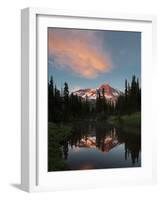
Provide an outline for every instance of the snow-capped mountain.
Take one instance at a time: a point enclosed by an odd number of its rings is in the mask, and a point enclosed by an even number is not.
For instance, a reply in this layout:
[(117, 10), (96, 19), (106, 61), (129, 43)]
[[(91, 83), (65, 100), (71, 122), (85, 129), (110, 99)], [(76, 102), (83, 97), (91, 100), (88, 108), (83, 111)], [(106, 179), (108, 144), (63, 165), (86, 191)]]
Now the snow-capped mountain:
[(102, 97), (103, 94), (102, 93), (104, 89), (104, 95), (107, 100), (112, 101), (116, 101), (118, 97), (122, 94), (123, 94), (122, 92), (118, 90), (113, 88), (108, 84), (103, 84), (98, 88), (94, 89), (88, 88), (84, 89), (80, 89), (76, 91), (73, 92), (74, 95), (77, 95), (83, 98), (84, 99), (92, 100), (96, 100), (96, 99), (99, 93)]

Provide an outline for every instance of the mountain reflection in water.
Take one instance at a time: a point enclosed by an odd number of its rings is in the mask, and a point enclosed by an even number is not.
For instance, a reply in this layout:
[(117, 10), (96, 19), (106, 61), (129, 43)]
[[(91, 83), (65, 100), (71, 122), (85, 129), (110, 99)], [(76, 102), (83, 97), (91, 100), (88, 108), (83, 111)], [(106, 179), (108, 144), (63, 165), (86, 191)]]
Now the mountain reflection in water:
[(141, 167), (141, 137), (140, 128), (128, 128), (130, 127), (117, 128), (105, 123), (95, 123), (90, 122), (82, 123), (80, 122), (73, 125), (73, 133), (71, 138), (62, 145), (63, 157), (66, 161), (71, 170), (86, 169), (97, 169), (110, 168), (133, 167)]

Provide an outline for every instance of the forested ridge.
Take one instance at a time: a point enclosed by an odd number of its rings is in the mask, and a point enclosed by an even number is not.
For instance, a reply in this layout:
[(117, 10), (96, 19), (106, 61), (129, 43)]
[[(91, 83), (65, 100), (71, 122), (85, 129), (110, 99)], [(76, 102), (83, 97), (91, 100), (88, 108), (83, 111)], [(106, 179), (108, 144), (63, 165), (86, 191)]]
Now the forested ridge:
[(130, 114), (141, 111), (141, 88), (139, 82), (139, 80), (134, 74), (130, 83), (125, 79), (125, 88), (123, 93), (117, 98), (116, 102), (108, 101), (105, 97), (105, 91), (103, 87), (102, 91), (97, 91), (97, 95), (94, 107), (86, 96), (85, 100), (79, 96), (70, 92), (69, 84), (65, 81), (63, 88), (57, 88), (57, 85), (51, 75), (48, 85), (48, 121), (56, 123), (59, 122), (67, 122), (75, 120), (92, 119), (108, 119), (108, 117), (113, 116), (129, 115)]

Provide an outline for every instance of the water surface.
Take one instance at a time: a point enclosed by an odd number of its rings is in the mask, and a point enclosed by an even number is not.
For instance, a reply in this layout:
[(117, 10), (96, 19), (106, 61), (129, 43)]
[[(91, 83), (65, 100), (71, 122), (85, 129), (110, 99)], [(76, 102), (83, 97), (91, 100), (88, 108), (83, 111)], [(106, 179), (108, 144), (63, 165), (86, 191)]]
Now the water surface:
[(73, 129), (72, 136), (62, 147), (63, 155), (63, 159), (66, 160), (70, 170), (91, 169), (117, 168), (130, 167), (141, 167), (141, 134), (139, 128), (133, 128), (127, 127), (117, 128), (106, 123), (86, 122), (80, 123), (82, 122), (78, 122), (73, 125)]

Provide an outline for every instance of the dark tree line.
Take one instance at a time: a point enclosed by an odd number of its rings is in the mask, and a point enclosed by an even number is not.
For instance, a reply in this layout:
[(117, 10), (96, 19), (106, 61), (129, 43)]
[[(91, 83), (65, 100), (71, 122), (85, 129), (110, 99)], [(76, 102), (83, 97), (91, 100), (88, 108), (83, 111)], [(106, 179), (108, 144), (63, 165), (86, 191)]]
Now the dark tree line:
[(67, 83), (65, 81), (64, 86), (64, 88), (60, 91), (57, 87), (55, 83), (54, 85), (53, 77), (51, 77), (49, 82), (48, 85), (48, 121), (53, 122), (63, 122), (70, 121), (75, 119), (84, 117), (89, 115), (90, 107), (89, 103), (87, 99), (83, 101), (82, 101), (81, 97), (78, 96), (73, 94), (74, 93), (69, 94), (69, 88)]
[(107, 102), (105, 95), (105, 90), (103, 87), (101, 91), (99, 90), (97, 90), (96, 104), (95, 111), (97, 118), (101, 119), (105, 119), (109, 117), (109, 116), (114, 114), (115, 112), (115, 103), (113, 101), (109, 100)]
[(141, 89), (139, 84), (139, 80), (134, 76), (132, 78), (131, 84), (125, 80), (125, 91), (123, 95), (119, 96), (116, 102), (108, 100), (106, 100), (104, 87), (101, 91), (97, 89), (96, 101), (93, 103), (89, 102), (87, 97), (84, 99), (72, 93), (70, 95), (68, 85), (65, 81), (64, 87), (59, 90), (53, 80), (53, 77), (51, 77), (48, 83), (48, 120), (51, 122), (62, 122), (71, 121), (76, 119), (93, 118), (108, 118), (108, 116), (113, 115), (131, 114), (132, 113), (141, 111)]
[(141, 88), (139, 84), (139, 79), (134, 76), (132, 78), (131, 84), (126, 81), (128, 80), (125, 80), (125, 91), (123, 95), (119, 96), (119, 97), (116, 104), (115, 108), (116, 112), (116, 114), (130, 114), (136, 112), (140, 112), (141, 110)]

